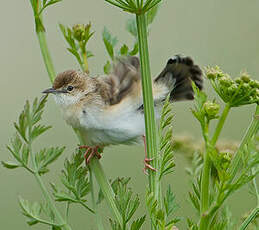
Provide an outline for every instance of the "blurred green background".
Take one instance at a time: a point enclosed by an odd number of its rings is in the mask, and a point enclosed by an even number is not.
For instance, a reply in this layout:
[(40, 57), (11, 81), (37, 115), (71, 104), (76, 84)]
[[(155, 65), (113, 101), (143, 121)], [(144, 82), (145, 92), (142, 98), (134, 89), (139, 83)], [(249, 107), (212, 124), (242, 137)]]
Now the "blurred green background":
[[(198, 0), (194, 1), (184, 0), (164, 0), (156, 19), (153, 24), (149, 39), (152, 72), (154, 75), (160, 71), (170, 56), (179, 53), (192, 56), (199, 65), (204, 66), (217, 64), (225, 71), (234, 76), (238, 75), (241, 70), (247, 70), (253, 77), (258, 79), (259, 73), (259, 0), (246, 1), (240, 0)], [(41, 96), (41, 91), (50, 86), (34, 31), (34, 22), (29, 0), (22, 1), (2, 1), (0, 12), (0, 25), (1, 29), (0, 48), (1, 83), (0, 96), (1, 110), (0, 123), (0, 160), (11, 160), (10, 156), (5, 147), (14, 131), (12, 124), (17, 118), (26, 100)], [(72, 68), (80, 69), (75, 60), (66, 50), (67, 46), (58, 28), (58, 23), (69, 25), (92, 22), (93, 28), (96, 32), (93, 39), (89, 42), (89, 48), (96, 56), (89, 61), (91, 74), (102, 74), (103, 66), (108, 57), (104, 50), (101, 35), (104, 25), (121, 41), (128, 43), (133, 42), (131, 37), (125, 30), (125, 22), (129, 15), (109, 5), (102, 0), (82, 0), (72, 1), (64, 0), (59, 4), (49, 8), (45, 17), (45, 22), (49, 46), (57, 72)], [(25, 218), (21, 215), (17, 200), (19, 195), (30, 200), (41, 200), (42, 196), (33, 178), (26, 172), (20, 169), (11, 171), (0, 167), (0, 228), (11, 230), (17, 229), (22, 230), (31, 228), (25, 223)], [(101, 161), (108, 177), (127, 176), (132, 178), (131, 184), (134, 189), (143, 199), (148, 178), (142, 173), (144, 153), (142, 146), (114, 146), (106, 149)], [(44, 182), (57, 182), (60, 171), (65, 157), (69, 156), (77, 145), (76, 139), (71, 129), (62, 119), (58, 108), (51, 97), (45, 109), (44, 122), (53, 125), (52, 129), (37, 142), (36, 149), (48, 145), (66, 145), (66, 151), (59, 161), (51, 165), (51, 172), (44, 177)], [(190, 188), (189, 178), (185, 173), (184, 169), (188, 164), (183, 154), (177, 154), (175, 173), (167, 179), (165, 183), (171, 183), (180, 207), (177, 214), (184, 217), (195, 216), (194, 211), (188, 199), (188, 192)], [(223, 131), (223, 138), (235, 140), (240, 140), (251, 118), (253, 106), (248, 106), (232, 110)], [(191, 116), (190, 109), (193, 103), (187, 102), (175, 104), (174, 109), (176, 115), (173, 123), (175, 135), (187, 133), (194, 135), (198, 141), (201, 137), (198, 122)], [(254, 205), (254, 201), (246, 187), (232, 197), (229, 203), (235, 217), (242, 215)], [(71, 220), (73, 228), (78, 230), (89, 229), (94, 229), (93, 218), (87, 211), (78, 207), (72, 207)], [(103, 202), (102, 209), (105, 216), (111, 216)], [(36, 225), (30, 229), (47, 229), (46, 226)], [(181, 229), (185, 229), (185, 219), (178, 225)], [(206, 82), (206, 91), (210, 93), (211, 89)], [(145, 209), (143, 202), (139, 214)]]

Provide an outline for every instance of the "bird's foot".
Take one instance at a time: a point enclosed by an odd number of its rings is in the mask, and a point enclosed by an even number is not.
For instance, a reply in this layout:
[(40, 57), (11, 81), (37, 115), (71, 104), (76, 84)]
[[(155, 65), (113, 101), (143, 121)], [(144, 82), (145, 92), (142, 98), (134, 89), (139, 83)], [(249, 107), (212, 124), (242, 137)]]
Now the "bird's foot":
[(148, 171), (148, 169), (152, 171), (157, 171), (157, 169), (156, 169), (149, 164), (150, 162), (154, 160), (154, 158), (150, 158), (152, 159), (145, 157), (144, 162), (144, 169), (143, 170), (144, 174), (148, 175), (147, 169)]
[(99, 159), (101, 158), (101, 156), (100, 152), (102, 152), (102, 148), (99, 146), (93, 146), (95, 147), (83, 145), (78, 147), (80, 148), (78, 149), (86, 149), (86, 151), (84, 155), (85, 160), (86, 164), (87, 165), (88, 165), (91, 159), (95, 156)]
[(144, 148), (145, 152), (144, 167), (143, 171), (144, 173), (144, 174), (148, 175), (147, 171), (148, 169), (152, 171), (157, 171), (157, 169), (156, 169), (149, 164), (150, 162), (154, 160), (154, 158), (148, 158), (147, 155), (146, 141), (146, 137), (143, 135)]

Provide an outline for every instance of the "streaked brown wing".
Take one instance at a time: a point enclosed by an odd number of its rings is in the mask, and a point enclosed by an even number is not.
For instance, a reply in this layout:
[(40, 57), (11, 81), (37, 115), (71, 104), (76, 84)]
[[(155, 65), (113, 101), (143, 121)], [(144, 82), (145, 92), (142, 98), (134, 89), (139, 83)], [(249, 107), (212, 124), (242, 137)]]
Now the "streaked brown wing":
[(133, 56), (132, 57), (122, 58), (116, 61), (112, 73), (105, 78), (104, 80), (107, 85), (108, 85), (109, 93), (109, 101), (111, 105), (118, 104), (119, 102), (133, 91), (135, 86), (139, 83), (141, 78), (140, 75), (140, 65), (139, 60), (137, 57)]

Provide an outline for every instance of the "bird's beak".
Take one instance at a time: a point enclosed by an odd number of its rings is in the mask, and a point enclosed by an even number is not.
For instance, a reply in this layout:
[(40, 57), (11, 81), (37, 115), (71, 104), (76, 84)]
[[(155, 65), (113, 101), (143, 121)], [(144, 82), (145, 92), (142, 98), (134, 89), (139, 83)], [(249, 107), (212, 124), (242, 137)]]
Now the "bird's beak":
[(45, 90), (41, 93), (47, 94), (51, 93), (54, 94), (63, 93), (67, 93), (67, 90), (63, 89), (61, 90), (57, 90), (53, 88), (50, 88)]

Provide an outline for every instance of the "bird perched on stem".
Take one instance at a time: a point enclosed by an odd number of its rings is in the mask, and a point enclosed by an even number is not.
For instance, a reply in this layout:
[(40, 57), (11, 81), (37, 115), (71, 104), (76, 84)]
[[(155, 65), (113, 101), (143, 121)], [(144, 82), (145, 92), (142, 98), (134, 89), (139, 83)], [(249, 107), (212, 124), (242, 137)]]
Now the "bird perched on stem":
[[(56, 103), (60, 105), (64, 118), (68, 124), (81, 131), (87, 145), (80, 148), (87, 148), (85, 156), (87, 163), (95, 155), (99, 156), (98, 150), (108, 145), (125, 144), (132, 144), (138, 142), (144, 136), (145, 130), (143, 103), (141, 82), (140, 63), (138, 57), (128, 57), (117, 60), (111, 74), (103, 76), (91, 77), (87, 74), (73, 70), (66, 71), (57, 75), (52, 87), (42, 92), (53, 94)], [(160, 115), (160, 110), (167, 96), (170, 95), (170, 101), (192, 100), (195, 96), (192, 87), (192, 80), (200, 90), (203, 84), (202, 72), (199, 66), (195, 65), (190, 57), (184, 57), (177, 55), (168, 60), (167, 64), (160, 74), (153, 80), (153, 94), (156, 118), (159, 119)], [(150, 159), (145, 158), (146, 167), (151, 169), (148, 163)]]

